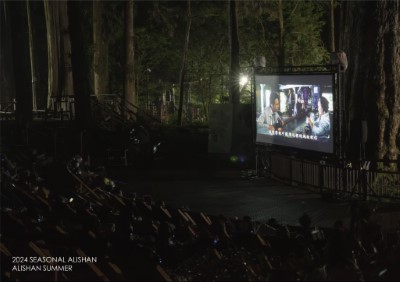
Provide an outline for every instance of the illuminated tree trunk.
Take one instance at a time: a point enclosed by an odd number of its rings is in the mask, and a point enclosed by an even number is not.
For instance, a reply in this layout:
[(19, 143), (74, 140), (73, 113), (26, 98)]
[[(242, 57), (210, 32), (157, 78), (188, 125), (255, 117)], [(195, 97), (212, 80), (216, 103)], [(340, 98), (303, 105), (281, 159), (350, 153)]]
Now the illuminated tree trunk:
[[(125, 58), (126, 62), (125, 69), (124, 92), (125, 104), (126, 102), (127, 106), (130, 104), (137, 106), (137, 100), (135, 90), (135, 83), (134, 60), (134, 0), (130, 0), (126, 2), (125, 11)], [(134, 107), (129, 109), (135, 111)], [(132, 118), (136, 118), (133, 115)]]
[[(0, 18), (1, 22), (0, 27), (0, 46), (2, 55), (0, 57), (1, 78), (0, 89), (1, 93), (0, 98), (0, 103), (7, 103), (11, 101), (15, 96), (15, 86), (14, 71), (13, 54), (14, 52), (12, 46), (11, 21), (9, 8), (9, 4), (5, 1), (2, 1), (1, 6), (1, 13)], [(8, 54), (8, 56), (2, 54)]]
[(63, 82), (62, 87), (64, 96), (74, 96), (73, 81), (73, 77), (71, 59), (71, 47), (69, 26), (67, 10), (67, 1), (59, 1), (59, 9), (61, 37), (62, 65), (62, 72)]
[(230, 102), (233, 104), (240, 104), (240, 88), (239, 83), (240, 69), (239, 52), (239, 48), (238, 27), (237, 20), (236, 1), (232, 0), (229, 3), (229, 28), (230, 50), (230, 60), (229, 83), (229, 88)]
[(330, 17), (329, 36), (329, 46), (330, 52), (334, 52), (336, 47), (335, 46), (335, 7), (334, 0), (330, 0), (329, 8), (330, 12)]
[(187, 59), (187, 55), (189, 47), (189, 43), (191, 24), (191, 0), (187, 0), (187, 21), (185, 39), (184, 47), (183, 51), (182, 62), (179, 79), (179, 97), (178, 118), (178, 125), (182, 125), (182, 119), (183, 103), (185, 87), (184, 88), (185, 79), (186, 67)]
[[(399, 147), (398, 143), (400, 123), (400, 52), (399, 1), (344, 1), (341, 9), (342, 15), (341, 19), (342, 27), (341, 48), (348, 54), (349, 66), (345, 74), (344, 84), (345, 94), (350, 99), (349, 108), (350, 120), (364, 120), (368, 121), (367, 157), (382, 159), (398, 159)], [(350, 138), (350, 147), (357, 142), (357, 138)], [(360, 130), (355, 125), (353, 131)]]
[(46, 24), (44, 10), (44, 5), (43, 1), (32, 1), (26, 0), (26, 17), (28, 24), (28, 31), (27, 36), (29, 40), (30, 68), (31, 73), (32, 101), (32, 109), (34, 110), (46, 108), (47, 96), (47, 64), (42, 62), (47, 62), (47, 43)]
[(26, 3), (27, 19), (28, 21), (29, 39), (30, 63), (31, 70), (31, 74), (32, 80), (31, 78), (32, 86), (32, 108), (33, 110), (37, 110), (37, 79), (35, 57), (33, 37), (33, 32), (31, 16), (31, 11), (29, 3), (29, 0), (27, 0)]
[(52, 109), (51, 101), (51, 97), (59, 97), (60, 93), (59, 78), (59, 67), (60, 63), (59, 59), (60, 49), (60, 40), (58, 18), (59, 20), (59, 11), (58, 7), (59, 3), (58, 1), (54, 1), (44, 0), (45, 18), (46, 18), (48, 57), (48, 90), (47, 107)]
[(378, 135), (377, 150), (376, 154), (379, 159), (387, 158), (393, 160), (398, 158), (399, 150), (399, 144), (395, 144), (399, 137), (400, 119), (400, 50), (399, 5), (399, 1), (378, 1), (376, 4), (376, 15), (379, 28), (375, 44), (374, 56), (376, 61), (376, 70), (372, 69), (370, 77), (372, 78), (377, 90), (375, 94), (375, 104), (378, 114)]
[(108, 42), (107, 35), (104, 31), (104, 25), (103, 21), (104, 13), (105, 3), (101, 1), (93, 1), (93, 41), (94, 45), (93, 62), (94, 94), (100, 99), (102, 97), (98, 95), (105, 94), (107, 91), (108, 79)]

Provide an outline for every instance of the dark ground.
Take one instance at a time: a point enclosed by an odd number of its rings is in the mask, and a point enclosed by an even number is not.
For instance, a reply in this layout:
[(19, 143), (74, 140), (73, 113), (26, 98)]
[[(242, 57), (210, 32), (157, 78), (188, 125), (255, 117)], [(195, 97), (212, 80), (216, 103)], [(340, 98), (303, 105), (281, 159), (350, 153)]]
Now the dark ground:
[[(327, 201), (317, 191), (299, 186), (293, 186), (265, 178), (242, 178), (242, 172), (255, 168), (251, 156), (243, 163), (229, 161), (229, 156), (210, 156), (207, 151), (208, 133), (206, 129), (184, 128), (163, 129), (162, 135), (143, 145), (131, 144), (130, 135), (106, 134), (102, 131), (92, 131), (84, 132), (83, 144), (78, 133), (72, 128), (67, 128), (60, 124), (32, 124), (29, 130), (30, 143), (41, 152), (56, 159), (65, 159), (43, 167), (42, 176), (46, 179), (54, 178), (55, 185), (62, 179), (67, 189), (72, 185), (67, 181), (68, 175), (65, 169), (65, 162), (71, 159), (75, 154), (79, 154), (82, 144), (84, 152), (83, 157), (92, 156), (93, 166), (103, 165), (109, 149), (115, 149), (117, 157), (127, 146), (131, 151), (130, 166), (124, 166), (106, 163), (107, 174), (113, 179), (127, 192), (135, 192), (141, 195), (149, 194), (156, 200), (162, 200), (174, 207), (186, 206), (195, 211), (201, 211), (214, 215), (222, 214), (229, 217), (236, 217), (250, 216), (253, 220), (266, 221), (272, 217), (284, 224), (297, 225), (299, 217), (305, 212), (311, 216), (313, 226), (331, 227), (336, 220), (343, 219), (348, 225), (350, 212), (350, 202), (342, 200)], [(388, 203), (369, 203), (372, 209), (376, 206), (375, 218), (384, 229), (395, 229), (400, 223), (400, 202)], [(16, 148), (14, 141), (21, 138), (14, 126), (2, 123), (2, 145), (11, 145)], [(157, 153), (150, 158), (153, 146), (161, 141), (162, 145), (158, 147)]]
[[(205, 175), (195, 170), (153, 170), (143, 171), (125, 168), (120, 168), (116, 170), (110, 170), (110, 176), (121, 181), (120, 185), (126, 191), (135, 192), (139, 195), (151, 195), (155, 201), (162, 200), (171, 206), (177, 208), (185, 206), (194, 211), (215, 215), (221, 214), (228, 217), (238, 217), (249, 216), (256, 221), (265, 222), (272, 217), (284, 224), (299, 225), (298, 219), (304, 212), (310, 215), (312, 221), (312, 225), (324, 227), (332, 227), (335, 221), (341, 219), (349, 226), (350, 217), (350, 201), (343, 200), (327, 201), (318, 193), (308, 188), (284, 184), (275, 180), (266, 178), (243, 178), (239, 169), (220, 170), (211, 175)], [(400, 222), (400, 203), (371, 202), (367, 202), (371, 209), (375, 208), (374, 219), (386, 230), (395, 230)]]

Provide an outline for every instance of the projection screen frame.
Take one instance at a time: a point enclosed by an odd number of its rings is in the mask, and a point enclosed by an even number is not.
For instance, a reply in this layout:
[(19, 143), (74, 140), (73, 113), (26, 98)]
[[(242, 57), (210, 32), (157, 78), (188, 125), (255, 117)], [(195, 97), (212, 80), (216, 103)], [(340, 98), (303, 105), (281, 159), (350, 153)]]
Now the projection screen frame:
[[(337, 157), (342, 158), (343, 150), (343, 125), (342, 127), (344, 116), (343, 109), (345, 101), (344, 98), (340, 96), (341, 88), (341, 83), (339, 69), (339, 65), (327, 65), (319, 66), (313, 66), (291, 67), (284, 71), (268, 70), (259, 68), (253, 70), (253, 89), (252, 93), (253, 115), (252, 119), (253, 123), (253, 138), (255, 146), (266, 146), (273, 150), (297, 153), (324, 155), (328, 157)], [(267, 140), (264, 142), (259, 140), (257, 132), (257, 107), (258, 105), (256, 92), (259, 85), (256, 85), (256, 78), (261, 77), (275, 77), (303, 77), (322, 76), (331, 80), (333, 106), (332, 111), (332, 118), (331, 139), (329, 149), (315, 150), (312, 148), (305, 146), (297, 146), (290, 144), (282, 144)]]

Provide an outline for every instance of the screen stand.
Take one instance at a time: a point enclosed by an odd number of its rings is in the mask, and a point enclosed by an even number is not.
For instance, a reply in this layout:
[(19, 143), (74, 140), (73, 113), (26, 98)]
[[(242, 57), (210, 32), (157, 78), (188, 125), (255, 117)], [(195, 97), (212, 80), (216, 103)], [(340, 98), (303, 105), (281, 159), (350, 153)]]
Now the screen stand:
[(271, 173), (271, 155), (270, 151), (263, 146), (261, 147), (256, 147), (256, 152), (255, 159), (256, 165), (255, 163), (256, 171), (256, 177), (266, 177), (266, 178), (270, 177)]
[(367, 180), (367, 172), (369, 171), (370, 161), (365, 161), (360, 164), (359, 175), (353, 186), (351, 190), (350, 198), (351, 200), (353, 195), (356, 191), (357, 186), (360, 187), (361, 192), (360, 190), (358, 193), (360, 201), (361, 200), (366, 201), (368, 198), (368, 192), (371, 192), (372, 195), (376, 197), (377, 196), (375, 192)]

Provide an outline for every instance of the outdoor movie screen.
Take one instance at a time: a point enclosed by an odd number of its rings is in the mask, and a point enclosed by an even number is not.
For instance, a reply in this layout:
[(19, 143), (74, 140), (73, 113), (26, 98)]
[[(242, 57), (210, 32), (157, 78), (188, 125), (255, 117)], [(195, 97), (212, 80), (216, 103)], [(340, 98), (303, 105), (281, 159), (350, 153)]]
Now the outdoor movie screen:
[(278, 145), (326, 153), (334, 153), (333, 131), (334, 121), (333, 117), (334, 105), (333, 74), (288, 74), (284, 75), (255, 75), (256, 91), (255, 103), (256, 109), (256, 126), (257, 130), (256, 139), (256, 143), (261, 143)]

